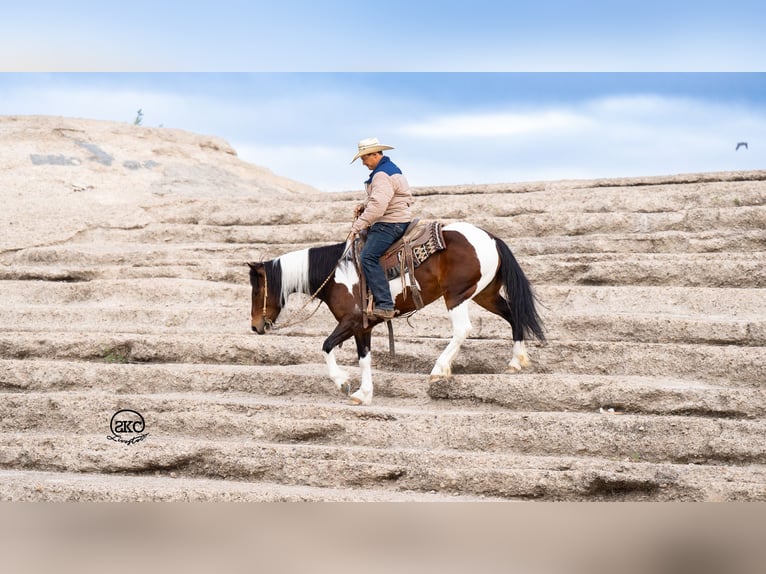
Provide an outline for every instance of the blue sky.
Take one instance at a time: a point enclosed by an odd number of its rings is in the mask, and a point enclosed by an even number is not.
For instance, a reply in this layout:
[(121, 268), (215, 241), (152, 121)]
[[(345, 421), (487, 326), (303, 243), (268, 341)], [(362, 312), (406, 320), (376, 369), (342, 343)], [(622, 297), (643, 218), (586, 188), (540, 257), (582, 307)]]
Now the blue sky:
[(153, 0), (133, 0), (129, 3), (97, 0), (6, 2), (0, 22), (0, 68), (8, 70), (241, 71), (762, 71), (765, 45), (763, 1), (750, 0), (450, 0), (383, 0), (368, 3), (348, 0), (187, 0), (183, 3)]
[[(327, 191), (359, 189), (366, 172), (360, 164), (348, 165), (359, 139), (374, 136), (396, 148), (390, 154), (416, 186), (666, 174), (763, 168), (766, 162), (766, 36), (763, 32), (766, 10), (753, 1), (705, 2), (590, 2), (388, 1), (375, 4), (295, 1), (267, 2), (222, 0), (185, 2), (182, 7), (138, 0), (129, 5), (71, 0), (66, 3), (46, 1), (4, 7), (0, 35), (0, 115), (38, 114), (132, 122), (141, 107), (144, 126), (164, 126), (219, 136), (231, 142), (242, 158)], [(748, 141), (750, 149), (735, 151), (737, 141)]]

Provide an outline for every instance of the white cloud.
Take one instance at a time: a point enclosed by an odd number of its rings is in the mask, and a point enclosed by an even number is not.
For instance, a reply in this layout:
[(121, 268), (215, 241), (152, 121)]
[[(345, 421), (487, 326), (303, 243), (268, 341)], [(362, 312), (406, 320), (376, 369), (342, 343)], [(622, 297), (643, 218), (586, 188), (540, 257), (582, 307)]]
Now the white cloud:
[(402, 134), (417, 137), (483, 137), (510, 136), (587, 129), (591, 119), (581, 114), (563, 109), (550, 109), (523, 113), (477, 113), (442, 116), (421, 122), (405, 125), (400, 130)]
[[(411, 165), (412, 179), (421, 184), (437, 184), (480, 183), (668, 174), (693, 172), (762, 169), (766, 158), (756, 142), (766, 142), (766, 115), (763, 111), (743, 106), (684, 98), (637, 95), (596, 99), (577, 104), (531, 108), (526, 113), (495, 111), (479, 113), (444, 115), (402, 125), (400, 132), (412, 154), (406, 159)], [(747, 151), (735, 152), (736, 141), (754, 142)]]
[(368, 174), (358, 161), (354, 164), (349, 163), (353, 154), (346, 148), (327, 146), (297, 145), (261, 145), (233, 140), (232, 144), (241, 159), (253, 164), (266, 167), (276, 174), (290, 178), (312, 186), (321, 191), (350, 191), (363, 189), (362, 183)]

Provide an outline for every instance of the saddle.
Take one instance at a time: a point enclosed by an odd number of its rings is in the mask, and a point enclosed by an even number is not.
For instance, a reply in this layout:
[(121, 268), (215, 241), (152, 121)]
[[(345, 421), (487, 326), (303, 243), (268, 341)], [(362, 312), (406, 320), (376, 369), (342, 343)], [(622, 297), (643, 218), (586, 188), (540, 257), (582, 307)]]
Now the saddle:
[[(381, 265), (386, 276), (389, 281), (398, 277), (402, 279), (402, 292), (405, 300), (410, 293), (417, 311), (424, 307), (420, 291), (414, 278), (414, 270), (431, 255), (445, 248), (441, 222), (434, 221), (425, 222), (415, 219), (409, 225), (400, 239), (393, 243), (380, 259)], [(360, 268), (360, 276), (363, 282), (361, 291), (362, 295), (362, 308), (371, 311), (372, 303), (372, 297), (368, 293), (363, 273)], [(362, 245), (360, 241), (357, 254), (361, 252)]]
[(386, 276), (389, 281), (398, 277), (402, 279), (403, 296), (406, 300), (409, 291), (411, 293), (417, 310), (423, 308), (423, 301), (418, 287), (414, 279), (414, 270), (434, 253), (445, 248), (442, 230), (442, 224), (435, 221), (421, 223), (419, 219), (415, 219), (410, 224), (401, 238), (394, 243), (381, 257), (380, 262)]

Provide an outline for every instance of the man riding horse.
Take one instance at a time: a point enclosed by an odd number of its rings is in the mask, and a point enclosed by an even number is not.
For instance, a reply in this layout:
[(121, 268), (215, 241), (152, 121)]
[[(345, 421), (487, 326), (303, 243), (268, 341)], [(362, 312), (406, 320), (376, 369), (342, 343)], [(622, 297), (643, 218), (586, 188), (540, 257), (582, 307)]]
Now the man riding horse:
[(396, 314), (388, 282), (379, 259), (391, 245), (402, 236), (413, 218), (411, 210), (413, 199), (407, 180), (399, 168), (381, 151), (395, 149), (390, 146), (380, 144), (377, 138), (362, 139), (358, 144), (358, 150), (351, 163), (360, 157), (362, 162), (371, 172), (370, 177), (365, 181), (366, 201), (355, 208), (355, 220), (352, 227), (350, 240), (366, 230), (366, 241), (361, 253), (361, 264), (367, 284), (373, 294), (374, 302), (372, 313), (374, 317), (389, 320)]
[[(372, 365), (372, 328), (382, 320), (390, 320), (398, 310), (405, 316), (439, 299), (443, 300), (452, 324), (452, 338), (434, 364), (429, 381), (438, 381), (452, 377), (452, 363), (472, 328), (468, 311), (472, 301), (510, 323), (513, 339), (512, 355), (507, 368), (515, 373), (530, 364), (524, 341), (532, 336), (544, 342), (545, 337), (531, 285), (507, 244), (492, 233), (467, 222), (455, 221), (442, 226), (439, 248), (428, 252), (419, 265), (411, 264), (412, 285), (418, 285), (421, 297), (406, 296), (405, 281), (389, 283), (378, 259), (406, 230), (412, 218), (410, 209), (413, 201), (407, 181), (399, 169), (381, 151), (394, 148), (379, 143), (377, 139), (361, 140), (352, 162), (361, 157), (364, 164), (372, 173), (366, 182), (367, 200), (356, 208), (352, 232), (346, 241), (331, 245), (306, 248), (284, 254), (272, 260), (249, 262), (251, 290), (251, 329), (261, 335), (274, 325), (290, 294), (299, 292), (315, 297), (327, 305), (338, 323), (323, 343), (322, 350), (330, 375), (338, 390), (350, 392), (349, 373), (337, 365), (334, 350), (351, 337), (355, 340), (360, 369), (360, 386), (348, 398), (353, 404), (370, 405), (373, 398)], [(359, 304), (363, 283), (349, 251), (348, 239), (367, 229), (367, 240), (361, 254), (363, 271), (374, 297), (374, 320), (366, 321)]]

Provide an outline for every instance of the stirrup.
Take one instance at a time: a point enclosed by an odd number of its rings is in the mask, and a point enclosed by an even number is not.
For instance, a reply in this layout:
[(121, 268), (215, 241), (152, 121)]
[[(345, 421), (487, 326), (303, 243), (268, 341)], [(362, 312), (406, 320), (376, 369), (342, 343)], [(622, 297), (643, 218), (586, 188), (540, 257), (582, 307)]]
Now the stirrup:
[(382, 309), (374, 307), (370, 315), (375, 318), (386, 320), (390, 320), (395, 317), (397, 312), (396, 309)]

